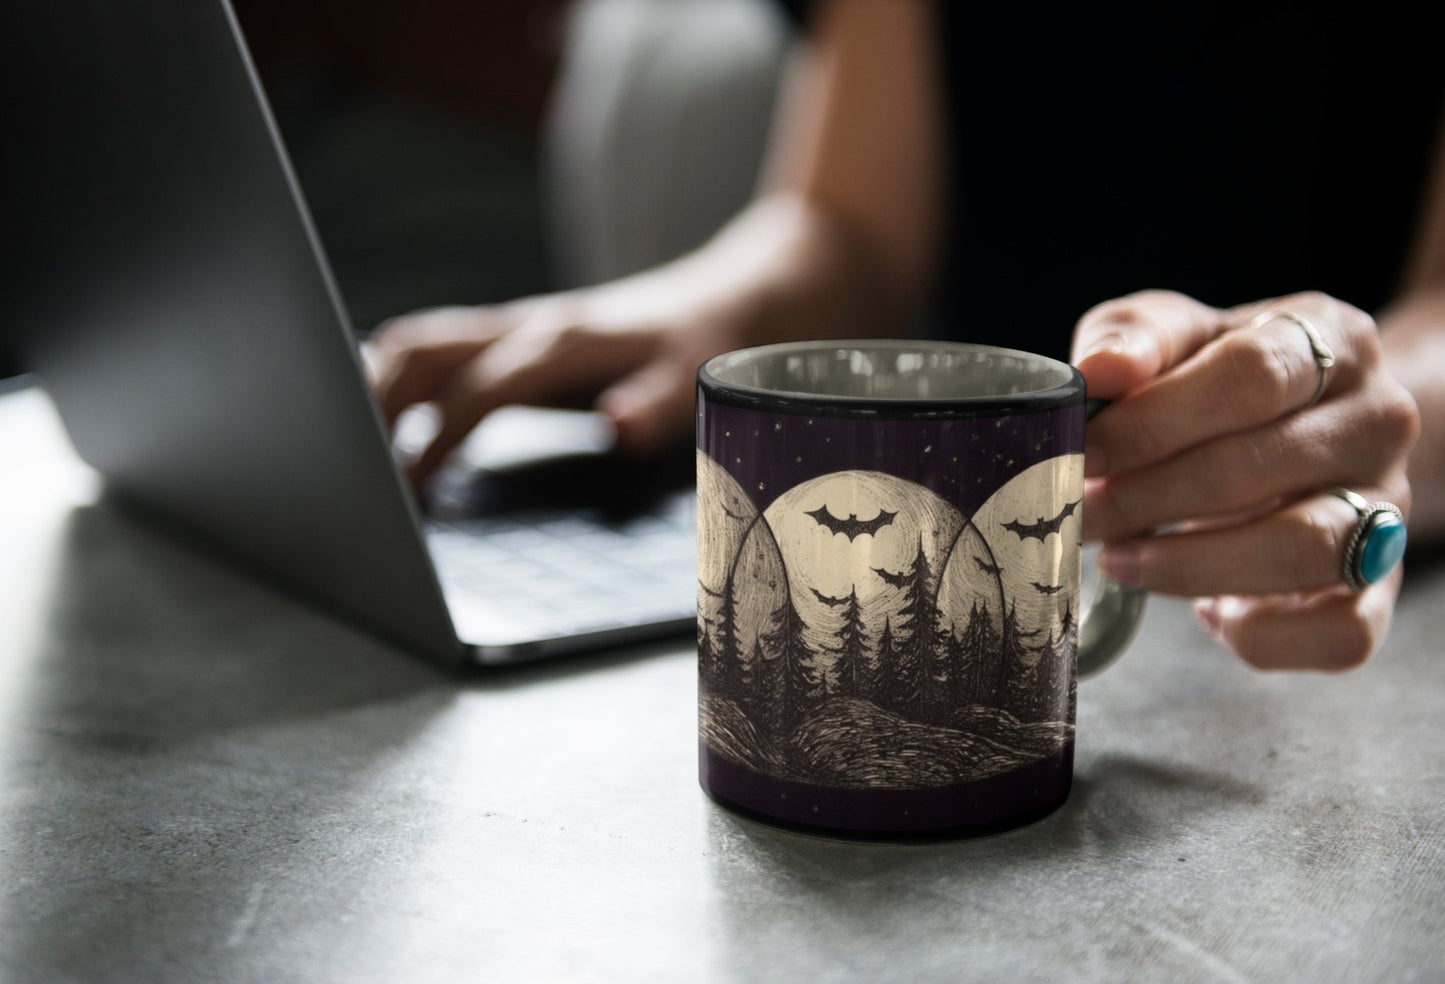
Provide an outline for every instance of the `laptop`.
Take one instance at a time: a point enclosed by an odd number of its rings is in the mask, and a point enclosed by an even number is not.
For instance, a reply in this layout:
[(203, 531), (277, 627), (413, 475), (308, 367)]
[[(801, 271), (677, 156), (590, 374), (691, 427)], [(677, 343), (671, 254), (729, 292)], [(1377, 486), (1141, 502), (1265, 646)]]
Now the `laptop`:
[(0, 24), (17, 44), (8, 67), (23, 98), (11, 124), (21, 168), (8, 236), (31, 245), (12, 263), (18, 357), (49, 392), (79, 453), (105, 476), (107, 492), (424, 655), (449, 664), (508, 663), (695, 631), (694, 524), (690, 449), (647, 462), (623, 462), (606, 453), (609, 438), (597, 415), (511, 408), (488, 420), (442, 475), (424, 512), (399, 472), (394, 446), (371, 396), (356, 341), (233, 14), (225, 0), (156, 0), (143, 4), (19, 0), (0, 15)]

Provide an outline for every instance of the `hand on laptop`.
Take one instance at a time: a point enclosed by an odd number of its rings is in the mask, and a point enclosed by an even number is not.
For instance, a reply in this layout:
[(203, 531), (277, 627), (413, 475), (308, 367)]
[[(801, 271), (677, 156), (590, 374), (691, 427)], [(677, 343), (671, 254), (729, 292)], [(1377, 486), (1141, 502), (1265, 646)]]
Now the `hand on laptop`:
[(613, 419), (620, 451), (645, 455), (685, 432), (690, 422), (696, 366), (708, 356), (729, 347), (730, 334), (724, 319), (696, 309), (674, 291), (638, 290), (623, 283), (602, 288), (528, 298), (497, 306), (437, 308), (387, 321), (375, 340), (373, 377), (378, 399), (390, 425), (409, 405), (435, 403), (440, 417), (436, 436), (410, 467), (409, 476), (416, 485), (424, 482), (485, 415), (504, 405), (595, 406)]
[[(1255, 666), (1342, 669), (1362, 663), (1385, 637), (1400, 584), (1400, 568), (1358, 593), (1341, 583), (1341, 561), (1359, 517), (1349, 503), (1326, 490), (1344, 486), (1370, 501), (1390, 501), (1410, 513), (1406, 458), (1420, 425), (1413, 399), (1382, 368), (1380, 339), (1369, 315), (1320, 293), (1303, 294), (1219, 310), (1179, 294), (1150, 290), (1102, 304), (1085, 315), (1075, 332), (1075, 354), (1092, 394), (1117, 400), (1090, 424), (1087, 449), (1086, 536), (1108, 541), (1100, 566), (1121, 580), (1158, 591), (1197, 598), (1196, 609), (1209, 630)], [(1312, 326), (1335, 359), (1324, 368), (1302, 320)]]
[(901, 324), (896, 302), (878, 289), (876, 270), (836, 220), (788, 195), (760, 199), (704, 247), (670, 264), (591, 288), (533, 297), (495, 306), (437, 308), (393, 319), (380, 327), (372, 352), (373, 383), (389, 425), (409, 406), (433, 402), (441, 413), (438, 434), (408, 470), (413, 483), (423, 483), (486, 414), (503, 405), (595, 407), (613, 419), (619, 451), (646, 455), (685, 433), (691, 425), (696, 369), (709, 357), (731, 349), (789, 339), (875, 335)]

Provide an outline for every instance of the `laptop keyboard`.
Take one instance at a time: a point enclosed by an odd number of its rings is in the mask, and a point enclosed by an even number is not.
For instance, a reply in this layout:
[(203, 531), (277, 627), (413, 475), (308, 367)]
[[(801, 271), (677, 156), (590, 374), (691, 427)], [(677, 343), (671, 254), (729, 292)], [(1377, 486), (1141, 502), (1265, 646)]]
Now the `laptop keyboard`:
[(632, 626), (695, 618), (695, 497), (688, 493), (667, 497), (651, 510), (618, 519), (587, 510), (518, 510), (482, 518), (427, 521), (426, 535), (442, 587), (463, 639), (482, 633), (494, 640), (522, 642), (571, 636)]

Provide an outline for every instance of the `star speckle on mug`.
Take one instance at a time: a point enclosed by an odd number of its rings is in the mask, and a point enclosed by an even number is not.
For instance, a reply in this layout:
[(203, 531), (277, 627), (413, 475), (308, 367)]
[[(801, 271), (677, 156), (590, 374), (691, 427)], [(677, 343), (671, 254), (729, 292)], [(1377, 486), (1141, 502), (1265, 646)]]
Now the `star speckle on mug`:
[(858, 420), (834, 418), (795, 418), (723, 405), (708, 406), (701, 422), (714, 435), (713, 442), (726, 441), (725, 467), (763, 510), (781, 492), (812, 477), (848, 468), (871, 469), (904, 477), (936, 492), (967, 513), (972, 512), (996, 489), (1038, 460), (1082, 451), (1081, 443), (1068, 435), (1075, 427), (1060, 427), (1055, 412), (946, 420), (879, 420), (864, 428)]

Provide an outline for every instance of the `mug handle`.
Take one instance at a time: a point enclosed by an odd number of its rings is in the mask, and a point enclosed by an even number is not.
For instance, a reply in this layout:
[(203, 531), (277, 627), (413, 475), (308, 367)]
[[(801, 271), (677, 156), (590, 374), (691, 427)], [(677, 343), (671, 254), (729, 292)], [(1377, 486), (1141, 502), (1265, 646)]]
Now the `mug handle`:
[[(1078, 631), (1077, 660), (1077, 677), (1082, 679), (1096, 675), (1116, 660), (1133, 641), (1141, 625), (1148, 594), (1144, 589), (1120, 582), (1100, 573), (1100, 581), (1092, 602)], [(1111, 402), (1101, 398), (1089, 398), (1086, 403), (1086, 418), (1091, 419)]]

